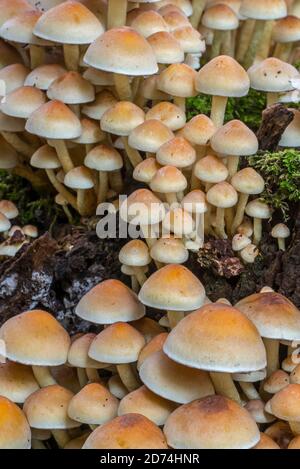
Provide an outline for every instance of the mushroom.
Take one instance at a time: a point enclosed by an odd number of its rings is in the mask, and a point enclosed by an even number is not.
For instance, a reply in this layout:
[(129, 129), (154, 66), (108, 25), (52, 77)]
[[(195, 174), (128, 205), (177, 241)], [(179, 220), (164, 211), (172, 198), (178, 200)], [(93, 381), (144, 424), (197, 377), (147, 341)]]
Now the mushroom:
[(273, 28), (272, 34), (272, 38), (276, 44), (273, 56), (278, 58), (284, 61), (288, 61), (294, 45), (299, 41), (300, 37), (300, 19), (296, 16), (289, 15), (281, 19), (276, 22)]
[(16, 404), (12, 402), (4, 396), (0, 396), (1, 429), (0, 444), (0, 449), (31, 449), (31, 429), (22, 410)]
[(251, 449), (258, 450), (273, 450), (280, 449), (280, 447), (274, 440), (264, 433), (260, 433), (260, 441)]
[(272, 415), (265, 411), (265, 403), (261, 400), (259, 395), (258, 394), (258, 398), (249, 400), (246, 404), (245, 408), (251, 415), (255, 421), (259, 424), (264, 424), (269, 423), (274, 421), (275, 419)]
[(151, 119), (153, 120), (147, 120), (132, 130), (129, 136), (128, 142), (131, 148), (141, 151), (146, 152), (147, 157), (152, 156), (152, 154), (155, 154), (162, 145), (172, 139), (174, 135), (170, 129), (164, 124), (159, 120)]
[(156, 173), (161, 167), (158, 163), (155, 158), (149, 157), (138, 164), (135, 168), (133, 172), (133, 178), (137, 181), (143, 182), (149, 185), (152, 179)]
[(77, 207), (78, 211), (82, 216), (91, 215), (94, 211), (94, 200), (90, 198), (91, 193), (87, 190), (94, 188), (94, 182), (90, 170), (84, 166), (75, 167), (66, 173), (64, 180), (64, 184), (68, 187), (77, 191)]
[(5, 67), (0, 70), (0, 77), (1, 83), (3, 83), (5, 87), (5, 95), (6, 95), (15, 90), (25, 85), (26, 78), (30, 71), (25, 65), (17, 63), (16, 64), (12, 64)]
[(255, 260), (259, 253), (259, 251), (256, 245), (251, 243), (252, 244), (249, 244), (244, 248), (240, 251), (240, 255), (243, 261), (247, 264), (252, 264), (256, 261)]
[(43, 64), (28, 73), (24, 82), (24, 86), (32, 86), (40, 89), (44, 91), (47, 91), (52, 82), (58, 78), (66, 73), (66, 69), (58, 64)]
[(108, 388), (111, 393), (112, 394), (120, 400), (128, 394), (128, 391), (126, 387), (125, 387), (118, 374), (111, 376), (108, 381)]
[(172, 209), (172, 204), (177, 204), (179, 200), (182, 200), (182, 195), (187, 186), (187, 181), (181, 171), (174, 166), (162, 166), (155, 174), (150, 183), (150, 188), (155, 192), (164, 194), (166, 198), (167, 202)]
[(148, 357), (156, 352), (161, 351), (164, 343), (168, 335), (168, 333), (167, 332), (163, 332), (159, 334), (154, 336), (143, 348), (140, 353), (139, 356), (137, 364), (137, 370), (139, 370), (144, 361), (148, 358)]
[(146, 114), (145, 119), (148, 120), (159, 120), (165, 125), (173, 132), (180, 129), (185, 126), (186, 120), (186, 116), (184, 112), (179, 107), (174, 104), (169, 102), (163, 101), (153, 106)]
[(2, 199), (1, 201), (0, 199), (0, 213), (1, 213), (6, 216), (6, 218), (10, 220), (15, 218), (18, 217), (19, 213), (19, 211), (16, 205), (11, 201)]
[(266, 411), (274, 415), (281, 420), (288, 421), (290, 427), (292, 431), (296, 436), (300, 434), (300, 425), (299, 408), (300, 384), (289, 384), (274, 395), (267, 403), (265, 407)]
[(257, 245), (260, 243), (262, 235), (262, 219), (270, 219), (272, 212), (270, 207), (259, 199), (254, 199), (246, 205), (245, 211), (247, 215), (253, 217), (253, 244)]
[(182, 64), (173, 64), (168, 67), (160, 73), (157, 82), (157, 88), (162, 91), (173, 96), (174, 98), (174, 103), (178, 106), (185, 112), (186, 106), (186, 98), (192, 97), (197, 95), (197, 90), (195, 89), (195, 85), (196, 71), (192, 69), (192, 68), (185, 64), (181, 63)]
[(196, 230), (195, 231), (194, 241), (196, 244), (195, 249), (199, 250), (203, 246), (204, 240), (204, 227), (205, 229), (204, 215), (207, 211), (207, 206), (205, 194), (200, 190), (194, 190), (185, 195), (181, 203), (185, 211), (192, 214), (195, 221)]
[(139, 293), (139, 298), (142, 303), (147, 306), (158, 309), (162, 309), (167, 311), (171, 327), (174, 327), (184, 316), (184, 312), (194, 310), (202, 305), (205, 297), (205, 291), (201, 282), (185, 267), (179, 264), (170, 264), (163, 267), (151, 275), (143, 285)]
[(155, 55), (157, 62), (160, 66), (159, 68), (163, 70), (164, 66), (176, 63), (182, 63), (184, 60), (184, 52), (181, 47), (179, 42), (174, 35), (169, 32), (165, 31), (161, 31), (153, 34), (148, 37), (147, 40), (151, 47)]
[[(240, 402), (240, 397), (232, 379), (231, 373), (260, 370), (266, 366), (266, 353), (261, 337), (251, 321), (243, 314), (235, 308), (221, 303), (215, 303), (206, 305), (185, 317), (170, 333), (163, 347), (164, 352), (173, 360), (190, 367), (209, 371), (217, 393)], [(235, 336), (235, 341), (229, 341), (231, 336)]]
[(183, 264), (188, 260), (189, 254), (182, 240), (175, 237), (169, 236), (163, 236), (154, 243), (150, 251), (150, 254), (153, 259), (159, 263), (166, 264)]
[(233, 186), (226, 182), (221, 182), (211, 187), (206, 194), (207, 200), (212, 205), (217, 207), (216, 218), (216, 225), (215, 230), (218, 236), (222, 239), (227, 239), (227, 235), (225, 231), (224, 220), (225, 208), (229, 208), (235, 206), (238, 200), (238, 196), (236, 191)]
[(276, 370), (270, 375), (264, 383), (263, 386), (264, 391), (271, 394), (275, 394), (280, 391), (288, 385), (290, 384), (290, 379), (288, 373), (282, 370)]
[(238, 28), (239, 22), (237, 15), (230, 7), (222, 3), (218, 3), (218, 4), (210, 6), (205, 10), (201, 20), (202, 25), (213, 30), (214, 37), (211, 49), (210, 58), (213, 59), (223, 53), (230, 56), (234, 55), (232, 40), (232, 32)]
[(157, 12), (153, 10), (149, 10), (147, 11), (143, 11), (134, 18), (130, 23), (130, 27), (136, 31), (141, 35), (146, 38), (158, 32), (168, 32), (168, 26), (162, 16)]
[(14, 402), (19, 404), (23, 404), (28, 396), (29, 396), (39, 388), (39, 386), (33, 374), (31, 367), (21, 364), (17, 363), (7, 360), (6, 363), (0, 364), (0, 395)]
[(288, 147), (286, 148), (294, 147), (298, 147), (300, 144), (299, 136), (300, 124), (300, 111), (299, 111), (295, 109), (288, 109), (293, 113), (294, 117), (292, 121), (285, 129), (282, 135), (278, 145), (281, 147)]
[(99, 35), (103, 33), (104, 29), (101, 23), (91, 11), (81, 3), (69, 0), (55, 6), (43, 14), (36, 23), (33, 31), (34, 35), (40, 38), (62, 44), (64, 53), (65, 62), (67, 69), (77, 71), (80, 57), (80, 45), (92, 43)]
[(273, 238), (277, 239), (279, 249), (283, 251), (285, 251), (285, 239), (289, 237), (290, 235), (290, 231), (287, 225), (283, 224), (284, 223), (281, 223), (277, 224), (272, 228), (271, 235)]
[(237, 233), (239, 234), (234, 235), (232, 239), (232, 247), (233, 251), (240, 251), (247, 247), (247, 246), (251, 244), (251, 239), (245, 235), (241, 234)]
[(141, 287), (147, 279), (144, 273), (142, 268), (150, 264), (151, 260), (148, 247), (143, 241), (139, 240), (131, 240), (126, 244), (122, 247), (119, 253), (119, 260), (121, 263), (131, 267), (133, 270), (139, 284)]

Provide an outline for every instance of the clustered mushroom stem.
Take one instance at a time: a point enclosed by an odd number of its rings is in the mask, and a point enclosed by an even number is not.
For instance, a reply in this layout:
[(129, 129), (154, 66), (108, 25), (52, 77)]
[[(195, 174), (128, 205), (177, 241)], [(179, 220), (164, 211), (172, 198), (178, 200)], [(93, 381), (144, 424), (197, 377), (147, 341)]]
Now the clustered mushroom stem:
[(167, 312), (167, 316), (169, 321), (170, 327), (171, 329), (175, 328), (180, 321), (184, 318), (184, 312), (180, 311), (174, 311), (168, 310)]
[(83, 368), (77, 368), (77, 375), (80, 387), (83, 388), (88, 382), (85, 369)]
[(186, 98), (182, 97), (174, 97), (173, 102), (174, 100), (174, 104), (178, 106), (185, 114), (186, 110)]
[(272, 105), (278, 102), (278, 100), (279, 94), (275, 92), (271, 92), (267, 93), (267, 107)]
[(134, 168), (140, 163), (143, 161), (143, 160), (139, 152), (136, 150), (130, 147), (128, 143), (128, 137), (122, 137), (122, 140), (124, 144), (127, 155), (131, 163)]
[(253, 223), (253, 244), (258, 245), (261, 240), (262, 236), (262, 220), (258, 218), (254, 218)]
[(236, 59), (239, 63), (243, 60), (246, 53), (252, 36), (255, 23), (255, 20), (251, 19), (246, 19), (243, 23), (238, 40), (238, 46), (236, 52)]
[(273, 26), (274, 28), (275, 21), (270, 20), (266, 22), (262, 38), (261, 43), (257, 52), (257, 59), (259, 60), (263, 60), (267, 58), (269, 54), (270, 46), (272, 38)]
[(179, 203), (178, 202), (178, 201), (176, 193), (166, 193), (165, 195), (167, 203), (171, 206), (173, 204)]
[(260, 395), (253, 384), (254, 383), (246, 382), (239, 382), (239, 384), (246, 397), (250, 400), (262, 399)]
[(31, 68), (32, 70), (36, 68), (45, 63), (45, 49), (42, 47), (34, 45), (30, 45), (30, 56)]
[(293, 43), (278, 43), (275, 48), (275, 50), (273, 54), (273, 56), (283, 61), (289, 61), (289, 58), (293, 48)]
[(78, 45), (74, 44), (64, 44), (63, 47), (65, 64), (67, 69), (70, 71), (77, 71), (78, 69), (80, 58), (80, 49)]
[(89, 383), (102, 383), (102, 382), (98, 373), (97, 369), (93, 368), (86, 368), (86, 373), (88, 380)]
[(26, 67), (30, 67), (30, 61), (28, 56), (27, 51), (24, 47), (23, 45), (15, 45), (16, 50), (18, 51), (22, 59), (24, 64)]
[(132, 267), (133, 270), (136, 278), (140, 286), (141, 286), (146, 282), (147, 278), (143, 271), (138, 267)]
[(51, 183), (58, 193), (60, 193), (75, 210), (77, 210), (77, 203), (76, 199), (65, 187), (65, 186), (58, 181), (53, 170), (49, 169), (45, 169), (46, 173)]
[(225, 212), (224, 208), (218, 207), (217, 206), (216, 215), (216, 225), (215, 230), (217, 235), (222, 239), (227, 239), (227, 236), (225, 232), (225, 222), (224, 218)]
[(81, 113), (80, 109), (80, 105), (78, 104), (71, 104), (70, 107), (74, 114), (79, 118), (80, 118)]
[(230, 30), (226, 31), (223, 31), (222, 40), (222, 53), (225, 55), (233, 57), (234, 55), (233, 45), (232, 36), (232, 31)]
[(275, 371), (279, 368), (279, 340), (265, 338), (263, 339), (266, 350), (267, 358), (267, 377), (268, 377)]
[(210, 55), (211, 59), (212, 59), (220, 55), (220, 52), (222, 44), (223, 36), (222, 31), (218, 30), (214, 30), (214, 35), (213, 42), (211, 48), (211, 53)]
[(133, 80), (131, 88), (132, 88), (132, 96), (134, 100), (136, 96), (137, 96), (140, 85), (142, 80), (141, 77), (135, 77)]
[(106, 171), (99, 171), (99, 182), (98, 195), (97, 200), (98, 204), (102, 203), (106, 200), (108, 189), (108, 175)]
[(226, 232), (229, 233), (232, 227), (234, 216), (234, 208), (232, 207), (228, 207), (230, 208), (225, 209), (225, 216), (224, 214), (225, 220)]
[(135, 275), (131, 275), (131, 289), (136, 293), (138, 293), (140, 289), (140, 285)]
[(241, 224), (243, 221), (246, 206), (248, 202), (249, 196), (248, 194), (240, 193), (235, 215), (232, 226), (231, 233), (233, 235), (235, 234), (236, 230)]
[(286, 250), (285, 243), (285, 239), (283, 238), (279, 238), (277, 239), (278, 245), (279, 250), (285, 251)]
[(217, 128), (221, 127), (223, 125), (228, 98), (227, 97), (219, 96), (213, 96), (212, 100), (211, 113), (211, 119)]
[(193, 13), (191, 17), (190, 18), (190, 22), (192, 26), (196, 29), (197, 29), (200, 22), (200, 20), (206, 4), (206, 0), (193, 0), (192, 5), (193, 3)]
[(114, 171), (109, 174), (109, 182), (112, 189), (118, 194), (122, 192), (123, 188), (123, 180), (122, 175), (120, 170), (116, 170), (118, 171)]
[(131, 101), (132, 99), (132, 92), (130, 83), (129, 78), (128, 76), (119, 74), (114, 74), (114, 82), (117, 93), (121, 101), (122, 100)]
[(74, 166), (68, 150), (66, 144), (64, 140), (48, 140), (48, 144), (53, 147), (55, 148), (58, 157), (65, 173), (69, 172), (70, 170), (74, 168)]
[(241, 401), (240, 396), (238, 392), (230, 374), (229, 373), (215, 372), (210, 372), (210, 376), (212, 380), (216, 393), (217, 394), (222, 395), (231, 399), (241, 404)]
[(67, 430), (51, 430), (51, 432), (53, 436), (59, 447), (63, 449), (70, 440), (70, 436), (68, 434)]
[(128, 390), (129, 391), (133, 391), (138, 388), (140, 384), (130, 364), (121, 364), (116, 366), (118, 372), (121, 380), (125, 386)]
[(230, 181), (231, 179), (238, 170), (239, 164), (239, 156), (228, 156), (227, 160), (228, 176), (228, 180)]
[(88, 198), (88, 191), (85, 189), (78, 189), (77, 192), (77, 207), (78, 211), (81, 216), (86, 216), (91, 214), (91, 209), (90, 204)]
[(25, 166), (19, 165), (17, 166), (11, 170), (11, 173), (24, 178), (25, 179), (26, 179), (31, 183), (33, 187), (37, 187), (43, 185), (44, 181), (39, 175), (35, 173)]
[(109, 0), (108, 3), (107, 23), (107, 27), (108, 29), (120, 27), (126, 25), (127, 5), (127, 0)]
[(49, 368), (45, 366), (32, 366), (32, 370), (35, 377), (40, 387), (44, 387), (52, 385), (57, 384), (57, 383), (51, 374)]
[(14, 133), (8, 132), (4, 132), (4, 131), (0, 133), (6, 141), (7, 142), (18, 152), (25, 156), (30, 157), (32, 156), (33, 151), (32, 146), (31, 146), (25, 142), (24, 142)]
[(32, 439), (31, 444), (31, 448), (34, 449), (47, 449), (43, 442), (39, 440), (35, 439)]
[(256, 20), (250, 44), (247, 51), (243, 61), (243, 65), (246, 70), (251, 66), (255, 57), (258, 48), (263, 36), (265, 25), (265, 21), (261, 20)]

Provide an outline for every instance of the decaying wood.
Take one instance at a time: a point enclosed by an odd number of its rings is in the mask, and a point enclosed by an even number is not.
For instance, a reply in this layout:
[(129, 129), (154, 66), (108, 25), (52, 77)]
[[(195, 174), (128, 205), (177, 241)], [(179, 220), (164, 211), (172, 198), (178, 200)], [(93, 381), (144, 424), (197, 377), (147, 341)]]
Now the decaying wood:
[(259, 143), (259, 149), (263, 151), (275, 151), (282, 135), (287, 126), (293, 121), (294, 115), (292, 111), (288, 109), (282, 104), (274, 104), (263, 111), (262, 116), (262, 121), (260, 126), (257, 132), (257, 136)]

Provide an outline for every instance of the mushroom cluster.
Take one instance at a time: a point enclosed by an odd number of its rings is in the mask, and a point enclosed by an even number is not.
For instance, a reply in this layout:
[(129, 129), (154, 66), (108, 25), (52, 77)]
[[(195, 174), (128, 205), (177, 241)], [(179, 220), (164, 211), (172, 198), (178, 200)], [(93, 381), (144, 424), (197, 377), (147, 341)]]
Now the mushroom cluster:
[[(112, 279), (101, 282), (81, 298), (76, 308), (76, 314), (94, 325), (95, 332), (77, 334), (71, 337), (55, 318), (45, 310), (30, 310), (8, 319), (0, 329), (0, 339), (3, 344), (3, 362), (0, 366), (0, 448), (46, 449), (54, 446), (66, 449), (210, 449), (214, 448), (261, 449), (299, 448), (300, 430), (300, 354), (295, 344), (300, 341), (300, 311), (286, 298), (266, 287), (261, 292), (245, 298), (233, 306), (223, 298), (212, 304), (205, 296), (204, 288), (198, 279), (182, 266), (173, 264), (161, 269), (146, 281), (138, 296), (121, 281)], [(164, 320), (161, 324), (146, 316), (146, 306), (167, 311), (172, 328)]]
[[(265, 222), (272, 218), (272, 209), (261, 196), (266, 186), (263, 177), (246, 163), (259, 149), (257, 135), (240, 120), (224, 121), (228, 100), (247, 96), (250, 88), (265, 93), (268, 107), (280, 101), (293, 102), (300, 83), (299, 71), (292, 65), (300, 37), (300, 12), (298, 0), (287, 7), (285, 0), (77, 0), (0, 0), (0, 169), (26, 178), (35, 188), (47, 184), (70, 221), (74, 210), (84, 217), (93, 216), (100, 205), (110, 200), (114, 211), (138, 232), (119, 252), (122, 273), (130, 277), (131, 288), (116, 279), (103, 280), (83, 296), (76, 308), (76, 315), (91, 324), (93, 331), (70, 336), (49, 311), (31, 310), (8, 319), (0, 329), (0, 351), (4, 359), (0, 367), (0, 448), (11, 448), (120, 449), (200, 449), (204, 448), (261, 449), (300, 448), (300, 354), (296, 344), (300, 339), (300, 312), (287, 298), (267, 287), (233, 305), (224, 297), (212, 304), (201, 282), (185, 265), (191, 252), (202, 248), (205, 235), (231, 241), (233, 249), (245, 263), (253, 263), (258, 255)], [(0, 256), (13, 256), (29, 239), (37, 236), (36, 227), (11, 225), (18, 215), (17, 206), (3, 199), (0, 203)], [(300, 111), (293, 110), (294, 118), (283, 133), (279, 147), (300, 147)], [(187, 118), (186, 100), (201, 94), (211, 97), (210, 113)], [(291, 231), (282, 223), (277, 223), (270, 232), (282, 251)], [(140, 187), (121, 200), (126, 180)], [(159, 321), (150, 318), (145, 308), (157, 311)]]

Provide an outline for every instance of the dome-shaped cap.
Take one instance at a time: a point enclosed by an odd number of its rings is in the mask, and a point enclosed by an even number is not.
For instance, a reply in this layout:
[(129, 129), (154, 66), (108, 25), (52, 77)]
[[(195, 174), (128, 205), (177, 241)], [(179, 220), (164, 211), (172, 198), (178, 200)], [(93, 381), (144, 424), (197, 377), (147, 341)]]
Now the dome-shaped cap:
[(35, 25), (38, 20), (42, 15), (40, 11), (31, 9), (12, 17), (2, 24), (0, 31), (0, 36), (6, 40), (22, 44), (31, 44), (43, 46), (44, 45), (49, 45), (47, 41), (39, 38), (33, 34), (33, 30)]
[(4, 82), (5, 86), (5, 93), (8, 94), (23, 86), (26, 78), (30, 71), (29, 69), (22, 64), (16, 63), (17, 64), (12, 64), (5, 67), (0, 70), (0, 78), (1, 82)]
[(291, 80), (299, 75), (299, 73), (295, 67), (288, 63), (274, 57), (270, 57), (260, 62), (253, 65), (248, 69), (248, 74), (250, 79), (251, 87), (256, 90), (268, 92), (282, 92), (289, 91), (294, 89)]
[(102, 130), (117, 135), (124, 136), (128, 136), (132, 130), (144, 122), (145, 116), (144, 111), (137, 106), (133, 103), (125, 101), (120, 101), (105, 111), (101, 119), (101, 126)]
[(73, 139), (79, 137), (81, 133), (81, 125), (79, 120), (75, 114), (63, 103), (59, 101), (50, 101), (39, 107), (34, 113), (33, 111), (26, 123), (26, 130), (30, 133), (49, 139)]
[(271, 216), (272, 212), (269, 206), (264, 202), (259, 199), (254, 199), (248, 203), (245, 210), (247, 215), (254, 218), (265, 219), (269, 219)]
[(211, 29), (227, 31), (237, 29), (239, 25), (239, 21), (237, 16), (233, 10), (228, 6), (224, 4), (220, 3), (207, 8), (204, 12), (201, 19), (201, 23), (206, 27)]
[(220, 303), (206, 305), (182, 319), (169, 335), (163, 347), (164, 351), (171, 359), (187, 366), (208, 370), (222, 372), (233, 372), (258, 370), (266, 366), (266, 352), (261, 338), (256, 328), (250, 320), (236, 308)]
[(101, 425), (111, 420), (117, 416), (118, 407), (119, 401), (108, 391), (106, 387), (99, 383), (90, 383), (85, 386), (75, 395), (71, 399), (68, 406), (68, 416), (72, 419), (83, 424), (96, 425)]
[(250, 87), (250, 80), (245, 70), (232, 58), (228, 56), (222, 55), (213, 59), (202, 67), (196, 76), (195, 84), (196, 90), (205, 94), (220, 96), (237, 97), (241, 97), (247, 95)]
[(107, 367), (108, 365), (92, 359), (88, 355), (89, 348), (92, 342), (95, 338), (97, 334), (91, 333), (86, 333), (76, 338), (72, 341), (71, 346), (68, 353), (68, 364), (74, 367), (81, 368), (89, 368), (98, 369)]
[(163, 12), (163, 17), (167, 24), (169, 29), (171, 32), (175, 30), (180, 27), (186, 26), (190, 24), (188, 19), (187, 16), (182, 12), (174, 9), (167, 11)]
[(66, 1), (52, 8), (43, 14), (36, 24), (34, 30), (34, 34), (41, 38), (64, 44), (89, 44), (96, 39), (99, 35), (103, 33), (104, 29), (101, 23), (93, 13), (81, 3), (73, 1)]
[(228, 176), (228, 169), (223, 163), (220, 158), (212, 155), (208, 155), (202, 158), (195, 164), (194, 171), (195, 176), (202, 181), (215, 184), (226, 180)]
[(83, 59), (89, 66), (109, 72), (134, 76), (151, 75), (157, 73), (158, 68), (155, 56), (153, 51), (147, 40), (132, 28), (125, 27), (121, 28), (116, 28), (108, 30), (95, 40), (88, 49)]
[[(275, 238), (282, 238), (284, 239), (289, 237), (290, 235), (290, 230), (287, 225), (286, 225), (282, 223), (278, 223), (272, 228), (271, 232), (271, 236)], [(0, 210), (1, 212), (1, 208)]]
[(6, 363), (0, 364), (0, 395), (9, 399), (13, 402), (23, 404), (26, 398), (38, 389), (40, 388), (33, 374), (31, 367), (16, 363), (7, 360)]
[(189, 122), (187, 122), (183, 129), (183, 134), (186, 139), (191, 143), (195, 145), (204, 145), (208, 142), (215, 132), (216, 130), (215, 126), (210, 118), (203, 114), (195, 115)]
[(0, 25), (1, 25), (8, 20), (13, 17), (17, 15), (33, 9), (32, 5), (26, 0), (1, 0), (0, 5), (0, 12), (1, 10), (0, 18)]
[(205, 193), (200, 190), (197, 189), (189, 192), (184, 196), (181, 202), (181, 204), (185, 211), (196, 214), (197, 213), (205, 213), (207, 210), (207, 206)]
[(256, 172), (253, 168), (248, 167), (243, 169), (239, 171), (232, 177), (231, 182), (232, 186), (239, 192), (251, 195), (260, 194), (264, 189), (264, 181), (260, 174)]
[(163, 345), (168, 335), (168, 333), (166, 332), (162, 332), (157, 335), (156, 335), (144, 346), (139, 355), (137, 365), (137, 369), (139, 370), (142, 364), (149, 356), (158, 351), (162, 350)]
[(164, 31), (168, 31), (168, 27), (162, 16), (154, 10), (147, 11), (142, 11), (137, 17), (133, 19), (130, 25), (133, 30), (137, 31), (141, 35), (146, 38), (153, 34), (157, 32)]
[(11, 228), (11, 224), (9, 220), (5, 215), (0, 212), (0, 233), (4, 232), (10, 229)]
[[(20, 314), (11, 318), (3, 324), (0, 330), (0, 338), (5, 342), (6, 348), (6, 356), (11, 360), (25, 364), (41, 366), (57, 366), (65, 363), (67, 359), (68, 350), (70, 346), (70, 339), (68, 334), (65, 330), (51, 314), (41, 310), (32, 310)], [(20, 338), (20, 331), (23, 332)]]
[(240, 10), (240, 14), (248, 18), (259, 20), (272, 20), (282, 18), (287, 15), (287, 8), (285, 0), (243, 0)]
[(291, 113), (292, 111), (294, 115), (294, 117), (292, 121), (285, 129), (283, 133), (279, 142), (279, 146), (284, 147), (299, 147), (300, 145), (300, 111), (299, 111), (295, 109), (290, 109)]
[(146, 120), (159, 120), (165, 125), (172, 131), (180, 129), (185, 125), (186, 121), (186, 116), (184, 111), (179, 107), (174, 104), (169, 102), (163, 101), (153, 106), (146, 114)]
[(156, 156), (157, 161), (162, 165), (167, 165), (174, 166), (178, 168), (184, 168), (194, 164), (196, 160), (196, 152), (195, 150), (184, 137), (176, 137), (163, 144), (158, 150)]
[(126, 244), (122, 247), (119, 253), (119, 259), (121, 263), (131, 266), (143, 266), (147, 265), (151, 262), (151, 258), (149, 254), (149, 249), (145, 242), (138, 240), (131, 240)]
[(89, 356), (95, 360), (101, 361), (105, 363), (112, 363), (116, 364), (127, 363), (131, 363), (137, 361), (139, 353), (145, 344), (145, 340), (141, 333), (139, 332), (133, 327), (126, 323), (118, 322), (109, 326), (97, 335), (90, 347), (89, 352)]
[(48, 89), (52, 82), (67, 72), (65, 68), (60, 65), (56, 64), (46, 64), (38, 67), (31, 71), (27, 76), (24, 83), (25, 86), (32, 86), (38, 88), (42, 90), (48, 90)]
[(174, 193), (185, 190), (187, 186), (187, 181), (185, 177), (180, 170), (179, 170), (174, 166), (164, 166), (157, 171), (150, 183), (150, 187), (154, 192), (165, 193)]
[(180, 265), (170, 264), (160, 269), (149, 277), (142, 287), (139, 294), (139, 298), (142, 303), (148, 306), (158, 309), (180, 311), (190, 311), (195, 309), (202, 305), (204, 301), (205, 293), (204, 287), (198, 278), (190, 271), (185, 267)]
[(10, 220), (15, 218), (19, 215), (19, 211), (17, 207), (12, 201), (3, 199), (0, 202), (0, 212), (4, 215)]
[(70, 71), (55, 79), (48, 88), (47, 95), (49, 99), (58, 100), (63, 102), (67, 104), (81, 104), (94, 101), (95, 97), (94, 87), (91, 83), (82, 77), (80, 73), (74, 71)]
[(72, 169), (65, 175), (64, 182), (65, 185), (73, 189), (89, 189), (93, 187), (94, 185), (94, 181), (91, 173), (89, 169), (84, 166), (79, 166)]
[(265, 293), (257, 293), (249, 296), (243, 299), (236, 304), (236, 308), (243, 312), (255, 325), (259, 331), (262, 337), (266, 337), (275, 339), (294, 340), (300, 340), (300, 313), (294, 304), (282, 295), (275, 292), (267, 292)]
[(259, 430), (255, 422), (248, 412), (237, 403), (223, 396), (209, 396), (204, 398), (182, 406), (175, 410), (168, 419), (164, 427), (164, 431), (169, 446), (176, 449), (248, 449), (253, 447), (260, 439), (260, 435)]
[(165, 215), (165, 208), (161, 200), (156, 197), (150, 190), (146, 189), (138, 189), (131, 194), (120, 206), (120, 215), (123, 220), (127, 221), (132, 224), (137, 225), (152, 225), (161, 222)]
[(6, 114), (13, 117), (22, 118), (27, 118), (36, 110), (46, 102), (46, 98), (43, 92), (36, 88), (27, 86), (23, 86), (13, 91), (5, 96), (5, 100), (1, 104), (1, 111)]
[(42, 169), (56, 169), (61, 167), (61, 164), (57, 156), (57, 154), (54, 148), (46, 144), (41, 147), (37, 150), (34, 153), (31, 158), (30, 162), (31, 166)]
[(133, 173), (133, 177), (135, 180), (149, 184), (151, 180), (154, 176), (158, 169), (162, 168), (161, 167), (157, 162), (155, 158), (147, 158), (137, 165), (134, 169)]
[(73, 142), (81, 144), (89, 145), (90, 144), (95, 144), (99, 142), (104, 141), (106, 137), (105, 133), (101, 130), (99, 123), (97, 121), (86, 118), (82, 118), (80, 122), (81, 122), (82, 133), (81, 134), (78, 138), (74, 139), (73, 138)]
[(174, 30), (172, 34), (173, 34), (174, 38), (178, 41), (182, 49), (185, 53), (196, 54), (201, 54), (205, 52), (205, 42), (200, 34), (197, 30), (190, 26), (184, 26)]
[(123, 165), (123, 161), (121, 156), (119, 152), (115, 149), (105, 144), (100, 144), (95, 147), (87, 153), (84, 162), (87, 167), (93, 169), (100, 171), (113, 171), (121, 169)]
[(288, 16), (281, 19), (274, 25), (272, 33), (272, 37), (275, 42), (282, 43), (287, 43), (299, 41), (300, 37), (300, 19), (296, 16)]
[(214, 388), (208, 373), (204, 371), (195, 369), (181, 365), (171, 360), (164, 354), (162, 350), (158, 350), (144, 359), (139, 368), (140, 377), (144, 384), (154, 393), (174, 402), (181, 403), (186, 403), (202, 397), (214, 394)]
[(242, 122), (238, 120), (232, 120), (221, 127), (215, 132), (211, 139), (211, 145), (214, 151), (220, 154), (227, 155), (231, 155), (246, 156), (254, 154), (258, 151), (258, 141), (256, 135)]
[(167, 445), (162, 430), (147, 418), (139, 414), (130, 413), (122, 416), (118, 417), (94, 430), (88, 438), (83, 446), (83, 449), (167, 449)]
[(185, 263), (188, 259), (189, 255), (188, 251), (185, 247), (181, 239), (172, 237), (162, 237), (155, 242), (152, 247), (150, 253), (152, 258), (157, 261), (166, 264), (181, 264)]
[(158, 63), (163, 64), (170, 64), (179, 63), (183, 62), (184, 58), (184, 52), (180, 44), (172, 34), (168, 32), (164, 31), (160, 31), (153, 34), (148, 37), (147, 40), (151, 47)]
[(235, 206), (238, 200), (238, 196), (236, 191), (233, 186), (226, 182), (221, 182), (216, 184), (209, 189), (206, 196), (208, 202), (217, 207), (223, 208), (227, 208)]
[(67, 429), (79, 427), (81, 425), (69, 417), (67, 412), (69, 404), (74, 394), (64, 387), (57, 385), (51, 385), (40, 389), (29, 396), (25, 402), (23, 409), (26, 416), (31, 427), (39, 429)]
[(104, 90), (97, 94), (95, 100), (91, 103), (83, 105), (81, 110), (83, 115), (84, 114), (92, 119), (100, 120), (106, 111), (116, 104), (118, 102), (114, 95), (108, 90)]
[(173, 64), (168, 67), (160, 73), (157, 82), (157, 86), (159, 90), (177, 97), (189, 97), (196, 96), (197, 92), (195, 88), (195, 79), (197, 75), (196, 71), (187, 65), (182, 63), (178, 64)]
[(170, 129), (164, 124), (159, 120), (152, 119), (154, 120), (147, 120), (132, 130), (129, 136), (129, 145), (133, 148), (138, 150), (152, 153), (156, 153), (159, 148), (166, 142), (172, 139), (174, 135)]
[(286, 420), (292, 422), (300, 422), (300, 384), (289, 384), (280, 391), (273, 396), (270, 401), (267, 402), (266, 407), (266, 411), (271, 413), (281, 420)]
[(31, 449), (31, 432), (30, 427), (23, 412), (19, 407), (4, 396), (0, 396), (0, 449)]
[(139, 302), (135, 293), (128, 288), (128, 287), (118, 280), (111, 279), (100, 283), (91, 289), (87, 294), (82, 297), (77, 306), (75, 311), (78, 316), (86, 320), (99, 324), (111, 324), (120, 321), (133, 321), (145, 316), (145, 307)]

